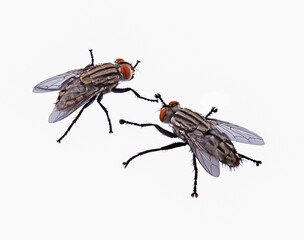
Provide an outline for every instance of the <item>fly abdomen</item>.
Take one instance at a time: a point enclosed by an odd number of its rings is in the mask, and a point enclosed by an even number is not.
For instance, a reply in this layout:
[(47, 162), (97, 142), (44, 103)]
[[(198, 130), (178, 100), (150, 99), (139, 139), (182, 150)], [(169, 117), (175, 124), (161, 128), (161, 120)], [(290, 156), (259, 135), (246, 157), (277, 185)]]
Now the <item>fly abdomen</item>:
[(209, 134), (213, 140), (212, 142), (209, 141), (210, 144), (214, 144), (214, 146), (217, 150), (218, 160), (224, 164), (228, 165), (230, 167), (234, 167), (238, 166), (240, 162), (240, 158), (236, 151), (235, 147), (229, 139), (221, 135), (216, 129), (212, 129), (212, 130), (208, 132), (205, 136), (206, 138)]
[(235, 149), (232, 143), (228, 143), (224, 141), (223, 141), (218, 145), (217, 150), (218, 148), (218, 152), (219, 162), (220, 160), (223, 164), (227, 164), (230, 167), (234, 167), (238, 166), (240, 162), (240, 158)]
[(60, 92), (58, 97), (59, 99), (59, 100), (56, 105), (59, 110), (69, 108), (75, 106), (85, 98), (83, 97), (86, 97), (85, 93), (87, 92), (88, 87), (84, 85), (81, 85), (74, 87), (68, 91), (67, 93), (65, 89)]
[(71, 88), (79, 86), (81, 82), (79, 78), (75, 77), (72, 78), (65, 84), (63, 89), (59, 92), (58, 97), (56, 101), (56, 104), (61, 101), (62, 98), (67, 91)]

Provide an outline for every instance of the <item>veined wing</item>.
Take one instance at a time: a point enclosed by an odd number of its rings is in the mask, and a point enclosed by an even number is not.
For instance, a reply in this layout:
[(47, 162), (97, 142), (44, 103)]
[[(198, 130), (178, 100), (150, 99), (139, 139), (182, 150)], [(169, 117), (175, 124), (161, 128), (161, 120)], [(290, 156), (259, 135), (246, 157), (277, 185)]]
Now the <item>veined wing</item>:
[(67, 90), (56, 104), (52, 112), (49, 117), (48, 122), (53, 123), (59, 121), (65, 118), (75, 111), (76, 110), (83, 105), (87, 103), (92, 99), (91, 103), (94, 99), (95, 99), (97, 94), (102, 91), (101, 90), (101, 89), (92, 85), (78, 85)]
[(53, 91), (62, 90), (63, 87), (67, 81), (74, 77), (78, 78), (85, 70), (85, 69), (81, 68), (83, 69), (78, 69), (72, 70), (67, 72), (47, 79), (43, 81), (38, 84), (33, 88), (33, 92), (38, 93), (48, 92)]
[(219, 162), (218, 158), (218, 154), (216, 150), (216, 145), (212, 143), (212, 139), (210, 139), (213, 135), (209, 135), (205, 136), (201, 131), (197, 130), (195, 130), (195, 131), (187, 133), (185, 137), (192, 151), (195, 155), (205, 170), (211, 175), (217, 178), (220, 174)]
[(231, 123), (215, 119), (212, 119), (208, 118), (208, 122), (215, 128), (219, 131), (227, 136), (230, 140), (242, 143), (250, 144), (255, 145), (262, 145), (264, 144), (264, 140), (257, 134), (247, 129)]

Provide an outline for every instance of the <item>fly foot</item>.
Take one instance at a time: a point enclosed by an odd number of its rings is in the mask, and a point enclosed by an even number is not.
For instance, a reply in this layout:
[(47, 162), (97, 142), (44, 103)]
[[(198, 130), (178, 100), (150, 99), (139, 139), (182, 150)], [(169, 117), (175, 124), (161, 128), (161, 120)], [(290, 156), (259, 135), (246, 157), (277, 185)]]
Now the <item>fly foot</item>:
[(123, 119), (120, 119), (119, 122), (121, 124), (125, 124), (127, 122)]
[(262, 162), (262, 161), (255, 161), (257, 167), (258, 166), (263, 163)]
[(194, 191), (191, 195), (192, 198), (197, 198), (198, 196), (199, 195), (195, 192)]
[(130, 163), (127, 161), (128, 162), (124, 162), (122, 163), (125, 169), (128, 165)]

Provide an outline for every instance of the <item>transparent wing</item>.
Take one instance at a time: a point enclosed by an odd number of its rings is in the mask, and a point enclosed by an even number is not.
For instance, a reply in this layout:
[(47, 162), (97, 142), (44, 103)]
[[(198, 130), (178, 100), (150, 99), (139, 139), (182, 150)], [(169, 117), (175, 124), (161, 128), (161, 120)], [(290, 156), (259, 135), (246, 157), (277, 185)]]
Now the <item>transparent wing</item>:
[(208, 122), (215, 128), (219, 131), (227, 136), (230, 140), (242, 143), (250, 144), (255, 145), (262, 145), (264, 144), (264, 140), (257, 134), (247, 129), (228, 122), (223, 121), (215, 119), (212, 119), (208, 118)]
[(53, 123), (59, 121), (67, 117), (68, 116), (80, 107), (85, 104), (89, 102), (92, 98), (96, 98), (96, 95), (100, 92), (100, 88), (95, 87), (91, 85), (79, 85), (68, 89), (60, 99), (60, 100), (55, 106), (52, 112), (49, 117), (48, 122)]
[(74, 77), (78, 77), (83, 73), (85, 69), (76, 69), (67, 72), (50, 78), (43, 81), (38, 84), (33, 88), (33, 92), (38, 93), (48, 92), (52, 91), (61, 90), (67, 81)]
[(217, 178), (220, 174), (220, 172), (218, 156), (216, 149), (215, 144), (211, 143), (210, 139), (206, 136), (200, 131), (199, 130), (195, 130), (195, 131), (187, 133), (185, 137), (192, 151), (195, 155), (205, 170), (211, 175)]

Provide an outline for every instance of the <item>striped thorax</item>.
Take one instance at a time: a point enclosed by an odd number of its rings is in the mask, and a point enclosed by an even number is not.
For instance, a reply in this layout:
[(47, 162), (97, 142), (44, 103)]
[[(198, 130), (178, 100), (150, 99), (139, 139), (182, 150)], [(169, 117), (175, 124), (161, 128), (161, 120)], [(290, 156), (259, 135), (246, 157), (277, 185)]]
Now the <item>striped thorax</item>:
[(134, 76), (134, 70), (133, 66), (129, 63), (120, 58), (116, 59), (115, 64), (109, 63), (107, 63), (95, 66), (91, 68), (86, 72), (83, 73), (80, 77), (81, 80), (83, 84), (90, 84), (97, 85), (97, 86), (101, 84), (106, 85), (111, 85), (116, 84), (121, 80), (127, 81), (132, 79)]

